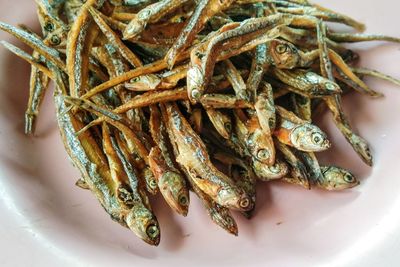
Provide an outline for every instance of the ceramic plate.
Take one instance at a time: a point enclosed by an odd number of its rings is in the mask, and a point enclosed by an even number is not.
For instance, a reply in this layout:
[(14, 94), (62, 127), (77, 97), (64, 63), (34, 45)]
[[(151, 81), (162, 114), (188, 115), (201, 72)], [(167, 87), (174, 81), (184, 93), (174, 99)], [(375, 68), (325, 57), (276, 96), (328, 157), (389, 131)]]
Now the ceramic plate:
[[(193, 196), (189, 215), (185, 218), (180, 217), (170, 211), (161, 199), (154, 199), (154, 208), (161, 224), (162, 240), (159, 247), (151, 247), (145, 244), (126, 229), (111, 221), (90, 192), (78, 188), (74, 185), (80, 174), (70, 163), (64, 150), (55, 121), (54, 106), (49, 92), (45, 101), (37, 129), (37, 136), (33, 138), (23, 135), (24, 111), (28, 95), (29, 66), (0, 47), (0, 266), (235, 266), (400, 266), (400, 179), (397, 168), (400, 163), (400, 126), (398, 117), (400, 113), (400, 89), (383, 81), (367, 80), (371, 87), (385, 94), (385, 98), (373, 100), (355, 93), (344, 98), (345, 108), (354, 126), (370, 142), (375, 160), (374, 168), (368, 168), (359, 159), (332, 124), (330, 115), (325, 115), (319, 125), (328, 132), (334, 145), (330, 151), (321, 155), (321, 162), (337, 164), (351, 170), (362, 180), (359, 187), (343, 192), (334, 193), (317, 190), (308, 191), (297, 187), (278, 183), (260, 184), (258, 188), (259, 197), (255, 217), (248, 221), (235, 214), (239, 225), (239, 237), (233, 237), (212, 224), (197, 200)], [(349, 15), (367, 24), (369, 33), (378, 33), (400, 36), (398, 11), (400, 4), (397, 0), (368, 0), (336, 1), (317, 1), (333, 9)], [(361, 55), (361, 64), (400, 77), (400, 45), (374, 42), (355, 46)], [(16, 0), (0, 0), (0, 20), (12, 24), (23, 23), (38, 31), (39, 29), (34, 9), (34, 1)], [(26, 48), (8, 35), (0, 32), (0, 39), (7, 40)]]

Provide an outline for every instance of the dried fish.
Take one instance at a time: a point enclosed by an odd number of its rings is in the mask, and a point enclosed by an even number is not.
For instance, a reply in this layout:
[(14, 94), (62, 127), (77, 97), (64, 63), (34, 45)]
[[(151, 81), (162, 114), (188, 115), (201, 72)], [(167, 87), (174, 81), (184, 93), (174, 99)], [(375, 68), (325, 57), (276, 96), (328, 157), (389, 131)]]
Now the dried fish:
[(317, 152), (329, 149), (331, 144), (326, 134), (318, 127), (316, 118), (325, 106), (332, 112), (334, 123), (364, 162), (372, 166), (373, 157), (369, 145), (351, 126), (343, 109), (342, 98), (347, 92), (354, 90), (370, 97), (382, 97), (381, 93), (370, 88), (363, 78), (367, 75), (400, 85), (400, 80), (376, 71), (357, 66), (359, 55), (344, 44), (371, 41), (400, 42), (400, 38), (376, 34), (337, 32), (326, 22), (336, 22), (363, 32), (365, 26), (354, 19), (306, 0), (161, 0), (35, 0), (41, 31), (40, 35), (25, 25), (12, 26), (0, 21), (0, 30), (6, 31), (32, 48), (33, 52), (28, 53), (6, 41), (0, 41), (3, 46), (31, 65), (29, 100), (25, 115), (25, 132), (33, 135), (41, 104), (51, 79), (56, 84), (54, 97), (58, 124), (66, 151), (82, 175), (75, 185), (92, 192), (113, 220), (128, 228), (144, 241), (157, 246), (160, 241), (160, 226), (150, 204), (149, 195), (160, 193), (170, 208), (178, 214), (187, 216), (190, 203), (190, 189), (198, 197), (213, 222), (235, 236), (239, 230), (230, 210), (239, 210), (247, 219), (254, 215), (257, 181), (280, 180), (310, 189), (315, 187), (331, 191), (349, 189), (360, 183), (352, 173), (340, 167), (319, 165)]

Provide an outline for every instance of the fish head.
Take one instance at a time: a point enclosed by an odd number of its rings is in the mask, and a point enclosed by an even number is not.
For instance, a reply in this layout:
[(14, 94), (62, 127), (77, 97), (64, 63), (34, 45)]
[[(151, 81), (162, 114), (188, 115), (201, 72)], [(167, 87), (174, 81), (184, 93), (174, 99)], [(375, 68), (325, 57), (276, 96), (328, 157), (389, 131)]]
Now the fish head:
[(250, 198), (244, 191), (232, 186), (225, 186), (219, 189), (217, 195), (217, 203), (223, 206), (228, 208), (242, 211), (246, 211), (252, 209), (253, 203)]
[(47, 34), (51, 33), (61, 28), (65, 25), (61, 19), (59, 17), (55, 16), (56, 10), (52, 9), (46, 10), (47, 9), (42, 6), (44, 5), (39, 3), (37, 6), (37, 13), (39, 21), (41, 27), (44, 31), (44, 35), (47, 36)]
[(190, 204), (189, 194), (184, 179), (181, 174), (175, 172), (169, 171), (163, 174), (160, 178), (159, 183), (160, 190), (164, 198), (170, 207), (174, 210), (179, 214), (186, 216), (188, 212), (189, 202)]
[(372, 166), (373, 164), (373, 158), (368, 144), (366, 140), (365, 140), (361, 137), (353, 133), (352, 133), (350, 138), (351, 144), (357, 153), (361, 158), (367, 165)]
[(161, 80), (157, 75), (153, 74), (148, 74), (146, 75), (142, 75), (131, 79), (129, 82), (125, 83), (125, 87), (128, 89), (132, 89), (140, 91), (144, 91), (153, 90), (157, 88), (157, 87), (161, 82)]
[(187, 85), (188, 95), (189, 99), (193, 102), (197, 102), (202, 95), (204, 91), (204, 86), (205, 82), (203, 73), (198, 65), (191, 65), (187, 72)]
[(141, 175), (144, 179), (146, 182), (146, 187), (148, 191), (149, 192), (154, 195), (157, 193), (158, 189), (158, 185), (157, 181), (149, 167), (147, 167), (143, 169)]
[(248, 195), (250, 198), (252, 202), (252, 206), (255, 206), (255, 200), (256, 202), (255, 195), (255, 184), (256, 178), (254, 173), (252, 169), (247, 166), (240, 167), (236, 165), (232, 171), (232, 172), (231, 176), (236, 183), (236, 185), (243, 189)]
[(249, 134), (249, 135), (246, 141), (247, 148), (253, 157), (254, 158), (259, 161), (266, 164), (271, 165), (275, 162), (275, 149), (273, 141), (271, 136), (266, 134), (260, 129), (256, 129), (253, 133)]
[(57, 48), (66, 48), (67, 44), (67, 31), (64, 29), (60, 28), (48, 34), (44, 41), (45, 43), (46, 44), (52, 47)]
[(353, 174), (346, 170), (338, 167), (333, 166), (330, 166), (326, 167), (321, 167), (322, 175), (323, 173), (324, 180), (320, 182), (319, 186), (325, 189), (330, 190), (341, 190), (351, 188), (356, 186), (359, 185), (359, 182)]
[(135, 203), (125, 218), (125, 221), (129, 228), (139, 237), (148, 244), (157, 246), (160, 241), (160, 229), (159, 224), (156, 218), (143, 204), (139, 203)]
[(293, 129), (290, 134), (290, 140), (294, 147), (302, 151), (311, 152), (318, 152), (326, 150), (330, 147), (330, 142), (326, 134), (318, 127), (314, 125), (309, 123), (305, 123), (298, 126)]
[(238, 228), (236, 223), (234, 219), (231, 215), (229, 211), (230, 210), (223, 207), (222, 207), (217, 204), (217, 205), (210, 210), (210, 216), (213, 221), (218, 225), (220, 226), (228, 232), (232, 234), (237, 236), (238, 234)]
[(334, 82), (319, 75), (313, 72), (307, 72), (304, 77), (305, 79), (312, 87), (315, 95), (319, 95), (323, 96), (337, 94), (343, 93), (339, 85)]
[(270, 166), (259, 161), (255, 160), (253, 160), (253, 168), (258, 178), (264, 181), (279, 179), (283, 177), (288, 174), (289, 170), (289, 168), (287, 164), (283, 161), (277, 158), (274, 164)]
[(296, 67), (299, 66), (301, 60), (301, 56), (297, 47), (292, 44), (289, 42), (283, 40), (277, 39), (275, 39), (270, 42), (270, 47), (269, 52), (274, 64), (277, 68), (286, 69), (291, 69)]
[(126, 27), (124, 31), (123, 32), (123, 39), (125, 40), (134, 38), (142, 32), (145, 28), (147, 24), (147, 22), (150, 17), (152, 13), (151, 10), (144, 8), (146, 9), (141, 10), (136, 16), (136, 18), (132, 19)]

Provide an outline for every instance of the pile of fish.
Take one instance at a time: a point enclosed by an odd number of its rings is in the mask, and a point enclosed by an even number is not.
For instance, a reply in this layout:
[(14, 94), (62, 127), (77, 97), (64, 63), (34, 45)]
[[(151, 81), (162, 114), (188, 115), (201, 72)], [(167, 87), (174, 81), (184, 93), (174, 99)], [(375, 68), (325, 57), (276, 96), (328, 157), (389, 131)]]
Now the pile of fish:
[(222, 228), (235, 235), (239, 232), (230, 210), (237, 210), (250, 219), (256, 205), (256, 182), (278, 180), (308, 188), (317, 187), (328, 190), (343, 190), (360, 184), (348, 170), (333, 166), (320, 166), (315, 153), (329, 149), (331, 144), (326, 135), (313, 121), (326, 108), (332, 112), (335, 125), (366, 164), (372, 165), (372, 156), (367, 142), (353, 130), (342, 108), (342, 96), (350, 90), (376, 98), (383, 95), (368, 87), (361, 79), (365, 76), (374, 76), (399, 84), (398, 80), (372, 70), (354, 67), (358, 57), (357, 53), (346, 48), (342, 44), (375, 40), (400, 42), (397, 38), (359, 33), (338, 33), (329, 28), (331, 22), (344, 24), (362, 33), (364, 25), (348, 17), (305, 0), (124, 0), (36, 0), (38, 16), (42, 32), (36, 33), (25, 25), (13, 26), (0, 22), (0, 29), (13, 35), (34, 50), (28, 53), (9, 43), (1, 42), (5, 47), (31, 64), (30, 95), (26, 116), (26, 134), (33, 134), (39, 109), (51, 79), (55, 84), (54, 99), (60, 132), (67, 152), (82, 176), (77, 185), (92, 192), (112, 219), (133, 231), (140, 238), (153, 246), (160, 243), (159, 223), (152, 210), (148, 195), (160, 193), (172, 210), (184, 216), (188, 214), (190, 190), (200, 199), (211, 219)]

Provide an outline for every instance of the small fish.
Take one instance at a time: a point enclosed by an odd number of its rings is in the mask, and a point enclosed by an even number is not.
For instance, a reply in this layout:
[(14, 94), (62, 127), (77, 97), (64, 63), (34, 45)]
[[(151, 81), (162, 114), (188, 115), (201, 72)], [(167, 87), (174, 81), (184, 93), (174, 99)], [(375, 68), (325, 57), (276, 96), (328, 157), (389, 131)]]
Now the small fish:
[[(140, 174), (140, 178), (142, 178), (146, 183), (146, 189), (150, 194), (155, 195), (158, 193), (159, 189), (156, 177), (154, 176), (152, 170), (150, 169), (151, 168), (147, 166), (141, 170)], [(150, 158), (148, 158), (148, 161), (150, 161)]]
[(189, 0), (162, 0), (147, 6), (138, 12), (134, 18), (130, 21), (123, 33), (123, 38), (125, 40), (137, 37), (145, 28), (148, 23), (154, 23), (158, 21), (166, 15), (175, 10), (187, 2)]
[(233, 179), (235, 181), (236, 185), (243, 189), (251, 199), (253, 208), (251, 210), (242, 212), (242, 213), (246, 218), (250, 218), (255, 208), (256, 200), (256, 177), (251, 167), (247, 163), (246, 161), (231, 154), (223, 152), (216, 152), (212, 157), (224, 164), (229, 168), (231, 173), (230, 175)]
[(148, 75), (144, 75), (136, 77), (130, 80), (129, 82), (125, 83), (125, 87), (130, 90), (137, 91), (144, 91), (155, 90), (157, 87), (161, 82), (161, 80), (159, 76), (154, 74), (146, 74)]
[(284, 144), (275, 139), (275, 144), (278, 151), (280, 151), (283, 157), (288, 164), (290, 168), (289, 169), (289, 173), (292, 178), (288, 179), (284, 176), (283, 180), (297, 184), (307, 189), (310, 189), (310, 178), (306, 167), (302, 161), (297, 157), (292, 149)]
[(299, 94), (303, 95), (307, 97), (323, 97), (331, 95), (338, 94), (342, 92), (339, 86), (335, 83), (313, 72), (300, 69), (290, 70), (286, 70), (275, 68), (271, 69), (271, 71), (274, 76), (284, 83), (290, 85), (290, 89)]
[(253, 104), (248, 101), (242, 99), (238, 99), (235, 95), (223, 94), (204, 94), (200, 99), (200, 103), (202, 104), (204, 108), (225, 109), (238, 109), (253, 108)]
[(165, 160), (162, 156), (161, 150), (157, 147), (153, 147), (149, 155), (149, 159), (150, 167), (153, 173), (156, 178), (160, 191), (168, 204), (171, 208), (179, 214), (186, 216), (188, 212), (189, 200), (189, 194), (186, 185), (185, 181), (182, 176), (179, 172), (173, 169), (169, 168)]
[[(218, 204), (214, 201), (206, 194), (192, 181), (188, 179), (192, 187), (192, 189), (198, 197), (202, 203), (208, 214), (213, 222), (225, 230), (229, 233), (238, 236), (238, 228), (236, 223), (229, 209)], [(188, 172), (186, 175), (189, 176)]]
[(284, 40), (278, 39), (274, 39), (268, 43), (268, 53), (270, 61), (276, 68), (285, 69), (292, 69), (296, 67), (300, 66), (302, 58), (299, 51), (296, 46)]
[(256, 160), (258, 160), (266, 164), (271, 165), (275, 162), (275, 149), (271, 134), (269, 135), (265, 134), (261, 127), (258, 119), (255, 114), (251, 115), (249, 119), (245, 113), (240, 110), (235, 110), (235, 131), (239, 141), (243, 147), (245, 147), (249, 154)]
[(170, 140), (174, 140), (179, 153), (175, 159), (189, 175), (190, 179), (203, 191), (211, 197), (214, 201), (223, 206), (234, 209), (244, 211), (251, 209), (251, 201), (245, 192), (237, 187), (231, 179), (221, 172), (213, 165), (211, 161), (205, 145), (201, 139), (190, 126), (187, 121), (179, 110), (176, 104), (166, 103), (165, 113), (168, 120), (168, 125), (170, 136)]
[(336, 126), (341, 132), (348, 142), (353, 148), (353, 149), (365, 163), (369, 166), (373, 166), (373, 157), (371, 153), (370, 148), (367, 141), (363, 138), (354, 132), (350, 124), (346, 114), (344, 112), (342, 106), (342, 101), (340, 96), (334, 96), (336, 97), (331, 97), (324, 99), (328, 107), (333, 115), (333, 120)]
[(146, 195), (142, 190), (140, 186), (139, 178), (134, 168), (126, 156), (129, 156), (128, 152), (120, 147), (113, 141), (113, 146), (122, 164), (131, 186), (131, 192), (126, 192), (132, 199), (132, 206), (130, 211), (125, 217), (125, 221), (129, 228), (139, 237), (148, 244), (156, 246), (160, 243), (160, 228), (157, 219), (153, 213), (150, 206), (149, 201)]
[(232, 122), (230, 116), (222, 112), (215, 109), (210, 108), (206, 108), (205, 110), (207, 114), (209, 119), (214, 126), (215, 128), (222, 137), (226, 139), (229, 139), (232, 132)]
[(321, 169), (324, 178), (322, 181), (318, 181), (317, 186), (324, 189), (333, 191), (336, 190), (342, 190), (354, 187), (360, 184), (360, 183), (356, 178), (356, 177), (346, 170), (345, 169), (333, 166), (322, 166)]
[(195, 65), (191, 65), (188, 70), (187, 73), (187, 80), (188, 96), (191, 101), (194, 102), (198, 101), (201, 96), (205, 93), (204, 83), (205, 83), (204, 79), (204, 75), (202, 71), (199, 67)]
[(318, 127), (308, 122), (304, 121), (297, 117), (294, 113), (290, 112), (279, 106), (276, 106), (277, 113), (279, 114), (279, 118), (277, 126), (275, 130), (274, 134), (278, 139), (282, 143), (292, 146), (302, 151), (311, 152), (317, 152), (327, 150), (330, 146), (330, 142), (328, 139), (326, 134)]

